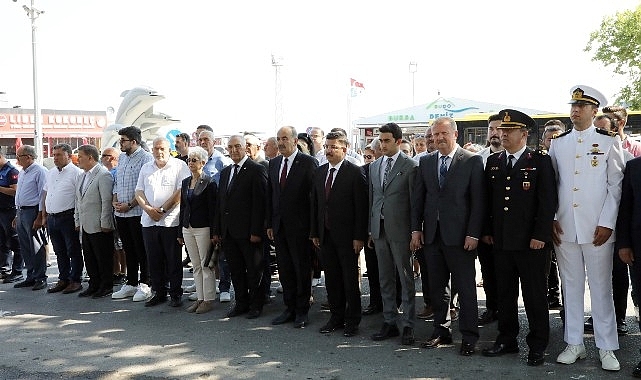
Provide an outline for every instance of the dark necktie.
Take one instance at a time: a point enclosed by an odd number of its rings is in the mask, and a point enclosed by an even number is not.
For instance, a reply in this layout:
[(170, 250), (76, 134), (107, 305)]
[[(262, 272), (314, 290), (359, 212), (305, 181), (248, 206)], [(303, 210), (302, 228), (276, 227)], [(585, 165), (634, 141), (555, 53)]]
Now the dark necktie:
[(228, 186), (227, 191), (229, 193), (236, 179), (236, 177), (238, 174), (239, 165), (237, 164), (232, 165), (234, 166), (233, 176), (231, 178), (230, 182)]
[(514, 155), (509, 155), (508, 158), (508, 160), (506, 168), (508, 172), (511, 172), (513, 167), (513, 159), (515, 158)]
[(288, 158), (285, 158), (283, 168), (280, 177), (280, 184), (281, 190), (283, 190), (285, 186), (286, 182), (287, 174)]
[(329, 172), (329, 175), (326, 182), (325, 187), (325, 196), (328, 200), (331, 189), (332, 186), (334, 173), (336, 170), (335, 168), (331, 168)]
[(386, 162), (386, 166), (384, 172), (383, 183), (382, 187), (384, 191), (388, 181), (388, 174), (391, 169), (392, 165), (393, 159), (392, 157), (389, 157)]
[(447, 164), (447, 160), (450, 156), (441, 156), (441, 162), (442, 160), (439, 170), (440, 177), (439, 175), (439, 188), (443, 188), (445, 181), (448, 169)]

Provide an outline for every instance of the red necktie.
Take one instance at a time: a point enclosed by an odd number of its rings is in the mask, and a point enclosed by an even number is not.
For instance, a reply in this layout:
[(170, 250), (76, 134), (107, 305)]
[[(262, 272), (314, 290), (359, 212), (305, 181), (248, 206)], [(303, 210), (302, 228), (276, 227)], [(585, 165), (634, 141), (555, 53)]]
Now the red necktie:
[(283, 190), (285, 186), (286, 182), (287, 174), (288, 158), (285, 158), (283, 168), (280, 177), (280, 184), (281, 190)]
[(325, 187), (325, 192), (326, 200), (327, 198), (328, 200), (331, 189), (332, 186), (334, 173), (336, 169), (335, 168), (331, 168), (329, 172), (329, 175), (326, 182)]

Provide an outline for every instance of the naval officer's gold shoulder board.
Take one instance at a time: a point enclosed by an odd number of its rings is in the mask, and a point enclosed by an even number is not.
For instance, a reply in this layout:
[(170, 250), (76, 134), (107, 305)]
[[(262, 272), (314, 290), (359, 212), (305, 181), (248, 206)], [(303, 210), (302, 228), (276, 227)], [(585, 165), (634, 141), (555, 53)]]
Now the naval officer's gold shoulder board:
[(596, 128), (596, 132), (603, 135), (607, 135), (611, 137), (613, 137), (617, 136), (617, 132), (611, 131), (607, 131), (603, 129), (599, 128)]
[(572, 130), (573, 129), (569, 129), (564, 132), (559, 134), (556, 134), (552, 136), (552, 139), (556, 139), (564, 136), (569, 134)]

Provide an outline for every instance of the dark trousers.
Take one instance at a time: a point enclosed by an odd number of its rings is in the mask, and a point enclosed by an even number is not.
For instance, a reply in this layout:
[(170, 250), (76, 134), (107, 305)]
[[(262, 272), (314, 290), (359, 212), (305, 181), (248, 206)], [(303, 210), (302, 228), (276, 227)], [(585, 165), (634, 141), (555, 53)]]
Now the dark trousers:
[(618, 247), (615, 242), (615, 248), (613, 258), (612, 283), (613, 289), (613, 297), (616, 317), (617, 321), (625, 320), (627, 307), (628, 295), (630, 284), (630, 279), (628, 273), (628, 267), (620, 258), (618, 254)]
[(364, 255), (366, 263), (370, 296), (369, 305), (372, 306), (382, 306), (382, 301), (380, 285), (378, 263), (375, 248), (370, 248), (365, 244), (364, 251)]
[(320, 254), (322, 264), (325, 274), (327, 295), (333, 319), (338, 322), (343, 322), (348, 325), (353, 326), (358, 326), (361, 319), (361, 306), (359, 282), (358, 263), (359, 255), (355, 253), (351, 241), (341, 244), (334, 239), (331, 232), (326, 229), (324, 233), (323, 242), (321, 243)]
[(300, 234), (288, 233), (286, 226), (281, 224), (279, 231), (274, 238), (277, 254), (277, 259), (279, 278), (283, 288), (283, 299), (286, 306), (289, 311), (294, 312), (298, 315), (307, 315), (309, 308), (309, 302), (311, 294), (311, 259), (309, 251), (309, 240), (308, 236)]
[[(135, 287), (140, 283), (149, 284), (149, 270), (145, 246), (142, 235), (141, 216), (127, 217), (121, 217), (115, 216), (116, 222), (125, 254), (127, 273), (127, 284)], [(138, 275), (140, 269), (140, 282)]]
[(113, 232), (100, 232), (90, 234), (82, 230), (82, 242), (84, 259), (89, 279), (89, 289), (99, 290), (110, 289), (113, 287)]
[(475, 344), (479, 340), (478, 317), (478, 306), (476, 292), (475, 269), (476, 251), (467, 251), (461, 246), (446, 246), (441, 239), (439, 229), (437, 229), (436, 237), (433, 243), (424, 247), (429, 277), (432, 304), (434, 313), (434, 330), (431, 337), (446, 337), (451, 336), (450, 302), (450, 290), (449, 283), (451, 278), (452, 285), (456, 286), (460, 305), (459, 328), (465, 343)]
[(415, 256), (419, 264), (421, 275), (421, 285), (423, 296), (424, 303), (425, 307), (431, 306), (430, 292), (429, 283), (429, 276), (427, 266), (426, 258), (423, 249), (420, 249), (415, 252)]
[(540, 250), (504, 251), (494, 250), (494, 262), (497, 276), (499, 313), (498, 318), (498, 327), (499, 333), (496, 342), (500, 344), (518, 345), (517, 338), (519, 331), (518, 308), (519, 286), (519, 279), (521, 284), (521, 291), (529, 326), (529, 332), (526, 337), (526, 341), (531, 351), (544, 351), (548, 345), (549, 335), (549, 316), (547, 298), (547, 268), (550, 253), (549, 249), (545, 248)]
[(81, 282), (82, 273), (84, 265), (80, 242), (79, 232), (75, 230), (73, 209), (65, 214), (59, 215), (47, 215), (47, 228), (51, 242), (56, 255), (59, 273), (59, 280), (78, 283)]
[[(24, 266), (23, 259), (20, 250), (20, 246), (16, 229), (12, 226), (12, 222), (16, 215), (16, 209), (13, 208), (0, 210), (0, 269), (2, 272), (13, 273), (13, 274), (22, 273)], [(11, 252), (13, 252), (13, 259), (11, 259)]]
[(220, 292), (229, 292), (231, 287), (231, 280), (232, 282), (229, 265), (227, 260), (224, 248), (222, 248), (218, 256), (219, 283), (218, 287)]
[(557, 262), (556, 255), (554, 248), (550, 248), (550, 262), (548, 274), (548, 286), (548, 302), (559, 300), (561, 296), (560, 287), (560, 281)]
[(264, 290), (262, 286), (262, 281), (264, 269), (263, 251), (263, 247), (262, 243), (251, 243), (248, 238), (244, 239), (235, 239), (228, 236), (223, 239), (222, 244), (223, 249), (226, 253), (227, 262), (229, 266), (232, 281), (234, 286), (236, 307), (241, 308), (249, 308), (253, 310), (262, 310), (265, 298)]
[[(146, 250), (152, 289), (159, 296), (166, 296), (167, 290), (172, 297), (180, 297), (182, 294), (182, 281), (183, 275), (181, 246), (178, 244), (177, 239), (180, 227), (149, 226), (151, 227), (142, 227), (142, 235)], [(169, 289), (166, 288), (169, 282)]]
[(486, 297), (486, 308), (491, 310), (498, 311), (497, 292), (497, 274), (495, 270), (493, 255), (493, 246), (480, 241), (479, 240), (477, 248), (483, 283), (483, 287)]
[(46, 250), (44, 244), (36, 253), (33, 243), (33, 224), (38, 214), (38, 210), (34, 208), (30, 209), (18, 210), (16, 218), (16, 226), (22, 254), (27, 271), (27, 275), (25, 281), (47, 280), (46, 269)]
[(271, 273), (270, 262), (271, 256), (272, 242), (268, 239), (266, 234), (263, 234), (262, 239), (263, 263), (263, 277), (261, 283), (261, 285), (265, 299), (269, 299), (271, 292)]

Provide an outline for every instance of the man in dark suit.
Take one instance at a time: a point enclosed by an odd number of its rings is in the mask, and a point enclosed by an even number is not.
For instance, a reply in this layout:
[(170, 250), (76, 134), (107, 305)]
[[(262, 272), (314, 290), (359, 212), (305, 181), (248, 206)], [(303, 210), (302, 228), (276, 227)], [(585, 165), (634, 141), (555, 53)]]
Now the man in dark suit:
[(344, 159), (347, 149), (346, 136), (338, 132), (329, 132), (324, 147), (327, 163), (316, 169), (312, 190), (311, 228), (310, 236), (315, 246), (320, 249), (321, 259), (325, 274), (328, 301), (330, 305), (331, 317), (327, 324), (320, 329), (320, 333), (328, 333), (344, 326), (344, 336), (351, 337), (357, 334), (361, 316), (361, 309), (358, 267), (359, 256), (367, 236), (367, 185), (359, 167)]
[(462, 334), (461, 355), (469, 356), (474, 353), (479, 334), (477, 322), (477, 302), (475, 276), (475, 266), (476, 250), (484, 217), (484, 189), (482, 157), (462, 149), (456, 142), (458, 133), (455, 121), (448, 117), (440, 117), (433, 122), (432, 131), (438, 150), (421, 158), (412, 196), (412, 237), (411, 248), (418, 251), (425, 243), (425, 253), (428, 270), (431, 295), (434, 313), (434, 330), (430, 339), (421, 346), (425, 348), (433, 348), (452, 342), (451, 331), (451, 320), (449, 309), (450, 290), (448, 285), (451, 275), (453, 287), (457, 287), (460, 305), (459, 328)]
[(297, 151), (297, 133), (294, 127), (287, 126), (279, 129), (277, 136), (278, 149), (281, 155), (271, 159), (269, 163), (268, 183), (267, 232), (268, 239), (275, 241), (279, 276), (283, 289), (283, 299), (287, 309), (271, 323), (276, 325), (294, 321), (294, 327), (303, 329), (308, 323), (309, 300), (311, 295), (311, 259), (309, 254), (310, 210), (311, 206), (310, 197), (313, 173), (319, 164), (314, 158)]
[(401, 151), (402, 131), (396, 123), (388, 123), (380, 128), (379, 140), (384, 155), (370, 165), (369, 198), (369, 228), (376, 252), (379, 269), (379, 275), (383, 305), (384, 322), (380, 332), (373, 335), (372, 339), (377, 341), (400, 335), (397, 323), (399, 316), (396, 300), (396, 274), (399, 274), (402, 290), (402, 302), (403, 312), (401, 322), (403, 329), (401, 344), (412, 345), (415, 341), (413, 330), (415, 319), (415, 292), (411, 252), (409, 248), (410, 238), (410, 196), (416, 171), (417, 163)]
[(221, 241), (230, 269), (235, 292), (235, 305), (226, 316), (233, 317), (249, 312), (247, 318), (257, 318), (261, 313), (265, 297), (261, 284), (264, 263), (262, 248), (262, 238), (264, 231), (267, 174), (265, 167), (254, 162), (246, 153), (246, 142), (242, 136), (237, 135), (229, 137), (228, 150), (233, 163), (222, 170), (214, 227), (214, 242)]
[(499, 129), (504, 152), (496, 153), (488, 157), (485, 169), (485, 176), (488, 194), (488, 219), (484, 226), (483, 242), (492, 245), (498, 293), (498, 326), (499, 334), (494, 345), (481, 351), (484, 356), (494, 357), (519, 351), (517, 339), (519, 328), (518, 313), (519, 279), (530, 329), (526, 339), (529, 349), (527, 365), (542, 365), (549, 337), (549, 318), (547, 298), (547, 268), (549, 264), (552, 238), (552, 225), (557, 205), (556, 183), (551, 160), (547, 154), (532, 150), (525, 145), (530, 131), (536, 131), (537, 124), (531, 117), (519, 111), (507, 109), (500, 112), (501, 122)]
[[(632, 289), (641, 289), (641, 260), (637, 263), (636, 258), (641, 256), (641, 237), (637, 232), (641, 227), (641, 199), (638, 198), (641, 193), (641, 157), (637, 157), (627, 162), (625, 169), (622, 187), (622, 191), (616, 227), (616, 237), (619, 248), (618, 255), (623, 262), (630, 266), (632, 285)], [(641, 377), (641, 362), (633, 369), (633, 376), (637, 377)]]

